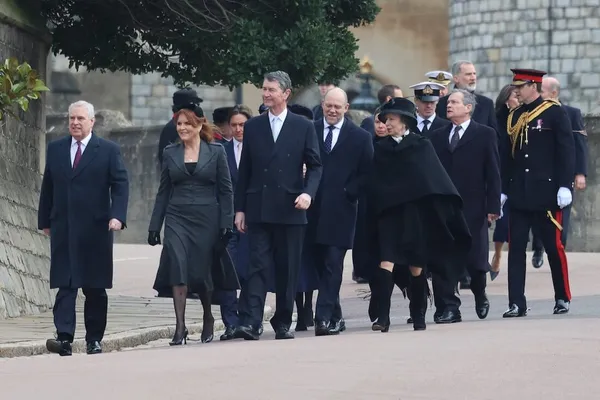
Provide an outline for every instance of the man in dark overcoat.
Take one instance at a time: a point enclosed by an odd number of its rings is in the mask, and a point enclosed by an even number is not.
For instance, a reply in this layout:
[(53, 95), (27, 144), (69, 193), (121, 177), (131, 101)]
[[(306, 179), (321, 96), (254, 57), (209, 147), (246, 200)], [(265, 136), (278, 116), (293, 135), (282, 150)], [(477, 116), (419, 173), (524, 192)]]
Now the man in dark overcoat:
[(47, 349), (62, 356), (71, 355), (71, 346), (75, 333), (75, 308), (78, 289), (82, 289), (85, 296), (84, 314), (88, 355), (102, 352), (101, 342), (106, 328), (108, 300), (106, 290), (113, 287), (113, 232), (125, 229), (129, 191), (128, 175), (117, 144), (99, 137), (92, 132), (95, 112), (92, 105), (81, 100), (69, 106), (69, 126), (70, 136), (53, 141), (48, 145), (45, 169), (41, 189), (38, 216), (38, 228), (50, 237), (51, 250), (50, 287), (58, 289), (53, 310), (57, 338), (47, 340)]
[[(498, 141), (500, 144), (500, 130), (498, 126), (494, 103), (493, 100), (476, 92), (477, 82), (477, 73), (475, 65), (471, 61), (465, 60), (458, 60), (452, 66), (452, 77), (455, 89), (464, 89), (474, 94), (476, 98), (477, 106), (473, 112), (471, 119), (480, 124), (485, 125), (494, 129), (498, 136)], [(449, 96), (441, 97), (436, 107), (436, 113), (440, 118), (449, 119), (447, 115), (447, 107)], [(470, 284), (470, 278), (467, 271), (465, 271), (465, 276), (460, 280), (460, 289), (468, 289)]]
[[(318, 142), (313, 123), (301, 116), (288, 112), (287, 105), (292, 85), (288, 74), (282, 71), (265, 74), (262, 91), (264, 104), (269, 107), (269, 111), (246, 122), (244, 129), (244, 144), (239, 168), (234, 200), (236, 229), (249, 235), (250, 262), (247, 280), (242, 286), (239, 307), (240, 324), (234, 336), (248, 340), (257, 340), (259, 327), (263, 317), (269, 270), (275, 263), (276, 311), (270, 322), (275, 331), (275, 339), (293, 339), (294, 335), (290, 331), (293, 309), (301, 263), (302, 251), (307, 220), (306, 212), (315, 196), (320, 182), (322, 171)], [(304, 163), (306, 167), (306, 177), (302, 176)]]
[[(573, 188), (576, 190), (584, 190), (586, 187), (588, 148), (587, 141), (587, 134), (584, 125), (581, 109), (561, 103), (562, 107), (566, 112), (571, 124), (575, 149), (575, 171), (574, 184)], [(553, 100), (559, 102), (560, 94), (560, 83), (555, 77), (544, 77), (542, 81), (542, 91), (541, 95), (544, 100)], [(534, 267), (538, 268), (543, 265), (543, 256), (544, 248), (539, 234), (533, 232), (532, 248), (534, 252), (532, 263)], [(563, 215), (563, 219), (561, 237), (562, 244), (566, 247), (570, 218), (571, 204), (562, 209)]]
[[(500, 175), (500, 161), (496, 133), (493, 129), (475, 122), (471, 117), (476, 107), (476, 97), (471, 92), (456, 88), (449, 96), (447, 114), (452, 124), (450, 127), (439, 129), (431, 133), (431, 141), (442, 164), (445, 168), (465, 203), (463, 211), (472, 236), (472, 245), (467, 262), (466, 269), (471, 277), (471, 290), (475, 297), (475, 307), (477, 316), (481, 319), (487, 318), (489, 310), (489, 301), (486, 295), (486, 274), (489, 270), (488, 258), (489, 254), (488, 224), (500, 217), (501, 180)], [(451, 282), (433, 274), (432, 278), (436, 307), (434, 319), (438, 323), (447, 323), (460, 322), (462, 318), (459, 309), (461, 302), (455, 292), (456, 282)]]
[[(238, 168), (243, 147), (244, 123), (231, 121), (230, 125), (230, 129), (232, 133), (232, 138), (223, 144), (226, 154), (233, 188), (234, 192), (238, 179)], [(227, 248), (235, 266), (239, 280), (242, 282), (246, 279), (249, 261), (249, 256), (248, 237), (240, 232), (234, 227), (233, 235), (228, 243)], [(239, 324), (237, 291), (227, 291), (219, 293), (220, 297), (220, 306), (222, 319), (226, 328), (225, 332), (221, 335), (220, 340), (229, 340), (234, 338), (235, 329)], [(252, 116), (252, 112), (247, 106), (239, 105), (232, 108), (230, 116), (227, 119), (229, 124), (231, 115), (238, 114), (245, 116), (249, 120)]]
[(352, 123), (345, 115), (349, 107), (346, 93), (341, 88), (333, 88), (323, 98), (323, 118), (314, 122), (319, 142), (321, 159), (323, 164), (323, 174), (315, 200), (308, 212), (308, 224), (307, 245), (312, 247), (311, 251), (319, 276), (319, 287), (315, 313), (315, 336), (337, 334), (344, 328), (339, 297), (342, 280), (344, 260), (347, 250), (352, 248), (357, 217), (358, 198), (365, 186), (373, 154), (373, 144), (369, 133)]

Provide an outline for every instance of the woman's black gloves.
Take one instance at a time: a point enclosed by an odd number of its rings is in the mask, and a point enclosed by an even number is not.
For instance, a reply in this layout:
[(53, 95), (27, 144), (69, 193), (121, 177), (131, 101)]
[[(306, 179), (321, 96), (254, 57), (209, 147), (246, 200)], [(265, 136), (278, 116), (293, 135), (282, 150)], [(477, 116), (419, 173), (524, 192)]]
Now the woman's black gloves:
[(158, 244), (161, 244), (160, 236), (160, 232), (156, 231), (149, 231), (148, 236), (148, 240), (147, 240), (149, 245), (154, 246)]
[(220, 232), (220, 236), (215, 246), (215, 250), (219, 253), (222, 253), (226, 248), (230, 240), (233, 235), (233, 231), (230, 229), (221, 229)]

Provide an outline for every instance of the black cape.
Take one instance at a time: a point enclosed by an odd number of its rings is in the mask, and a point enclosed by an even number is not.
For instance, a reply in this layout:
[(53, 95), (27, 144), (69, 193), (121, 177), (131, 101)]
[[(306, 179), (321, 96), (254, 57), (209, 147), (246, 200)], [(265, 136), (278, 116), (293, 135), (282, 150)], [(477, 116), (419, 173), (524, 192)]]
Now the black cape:
[[(388, 211), (403, 207), (420, 207), (430, 216), (428, 225), (420, 230), (426, 232), (427, 242), (427, 269), (448, 279), (458, 279), (462, 274), (471, 244), (471, 236), (462, 211), (463, 204), (462, 199), (438, 158), (430, 140), (416, 133), (409, 133), (399, 144), (390, 136), (375, 143), (372, 175), (370, 181), (368, 202), (370, 210), (370, 223), (372, 251), (377, 251), (377, 221), (384, 215), (390, 215)], [(422, 237), (406, 238), (412, 234), (402, 227), (400, 220), (397, 232), (392, 233), (404, 237), (407, 241), (422, 240)]]

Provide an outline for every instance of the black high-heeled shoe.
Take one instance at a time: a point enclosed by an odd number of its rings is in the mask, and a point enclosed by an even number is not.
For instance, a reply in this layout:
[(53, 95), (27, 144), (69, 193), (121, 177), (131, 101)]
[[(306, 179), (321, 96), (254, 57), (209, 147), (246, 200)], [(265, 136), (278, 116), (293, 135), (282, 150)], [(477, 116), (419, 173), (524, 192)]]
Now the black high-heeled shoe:
[(214, 321), (215, 323), (214, 317), (210, 317), (209, 319), (204, 318), (203, 323), (203, 327), (201, 335), (201, 342), (204, 343), (208, 343), (212, 341), (214, 337)]
[(185, 344), (187, 344), (188, 329), (186, 327), (180, 334), (176, 329), (176, 331), (173, 338), (169, 343), (170, 346), (180, 345)]

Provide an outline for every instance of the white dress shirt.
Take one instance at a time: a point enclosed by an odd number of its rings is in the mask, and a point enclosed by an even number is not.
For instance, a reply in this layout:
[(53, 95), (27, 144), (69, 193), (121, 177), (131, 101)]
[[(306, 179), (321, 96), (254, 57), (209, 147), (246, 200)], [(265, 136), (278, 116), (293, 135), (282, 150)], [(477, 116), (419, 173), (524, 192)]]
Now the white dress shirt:
[[(77, 145), (77, 140), (74, 138), (72, 138), (70, 151), (71, 165), (72, 167), (74, 162), (78, 146)], [(90, 133), (87, 137), (81, 140), (81, 154), (82, 156), (91, 138), (93, 133)]]
[(287, 108), (283, 108), (285, 109), (277, 116), (271, 113), (270, 109), (268, 113), (268, 114), (274, 141), (276, 142), (280, 132), (283, 124), (285, 121), (287, 114)]
[(243, 147), (242, 142), (238, 141), (234, 138), (233, 139), (234, 154), (236, 165), (239, 169), (239, 165), (241, 158), (241, 154)]
[[(459, 132), (459, 138), (460, 140), (463, 136), (470, 123), (470, 119), (460, 124), (461, 128), (461, 129)], [(449, 136), (449, 142), (451, 142), (455, 129), (457, 125), (454, 125), (453, 123)]]
[[(334, 128), (332, 134), (332, 138), (331, 149), (333, 149), (338, 140), (340, 132), (344, 122), (344, 118), (342, 118), (339, 122), (334, 125), (333, 124)], [(327, 136), (329, 132), (329, 127), (330, 125), (325, 121), (327, 120), (323, 119), (324, 124), (323, 141), (325, 142)]]
[(429, 120), (428, 129), (431, 130), (431, 127), (436, 117), (436, 116), (435, 112), (433, 115), (427, 118), (424, 118), (417, 114), (417, 126), (420, 132), (422, 132), (425, 126), (426, 125), (422, 122), (426, 119)]
[(393, 139), (398, 143), (400, 143), (402, 141), (403, 137), (409, 134), (410, 134), (410, 130), (406, 130), (406, 131), (403, 135), (399, 136), (392, 136)]

